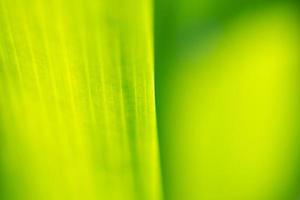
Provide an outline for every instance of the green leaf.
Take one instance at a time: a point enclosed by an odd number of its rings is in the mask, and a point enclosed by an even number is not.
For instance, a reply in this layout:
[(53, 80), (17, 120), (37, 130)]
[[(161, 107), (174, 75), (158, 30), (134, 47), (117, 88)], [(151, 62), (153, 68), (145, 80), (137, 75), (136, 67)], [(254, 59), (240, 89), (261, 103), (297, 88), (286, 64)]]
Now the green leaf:
[(134, 200), (159, 200), (161, 195), (156, 132), (154, 98), (153, 41), (152, 28), (152, 2), (148, 0), (18, 0), (0, 0), (0, 106), (1, 168), (0, 179), (4, 199), (55, 200), (77, 199)]

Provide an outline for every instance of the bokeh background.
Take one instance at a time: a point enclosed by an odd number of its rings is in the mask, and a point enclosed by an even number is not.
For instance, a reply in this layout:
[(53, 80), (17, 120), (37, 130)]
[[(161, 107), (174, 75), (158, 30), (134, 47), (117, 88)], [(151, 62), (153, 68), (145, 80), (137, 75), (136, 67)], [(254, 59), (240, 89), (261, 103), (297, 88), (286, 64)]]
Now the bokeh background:
[(297, 1), (264, 0), (155, 0), (155, 27), (156, 91), (157, 112), (164, 192), (166, 200), (289, 200), (300, 198), (299, 181), (300, 166), (299, 117), (299, 9)]

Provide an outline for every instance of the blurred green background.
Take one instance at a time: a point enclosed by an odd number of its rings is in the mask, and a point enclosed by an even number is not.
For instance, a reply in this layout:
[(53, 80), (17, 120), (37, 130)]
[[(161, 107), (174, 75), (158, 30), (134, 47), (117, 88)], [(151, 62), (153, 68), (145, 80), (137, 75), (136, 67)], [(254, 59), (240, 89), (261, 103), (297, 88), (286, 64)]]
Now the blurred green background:
[(299, 159), (300, 153), (299, 140), (299, 26), (298, 5), (297, 1), (246, 0), (248, 1), (230, 0), (155, 0), (155, 31), (156, 103), (164, 192), (165, 200), (291, 200), (299, 198), (299, 174), (300, 170)]

